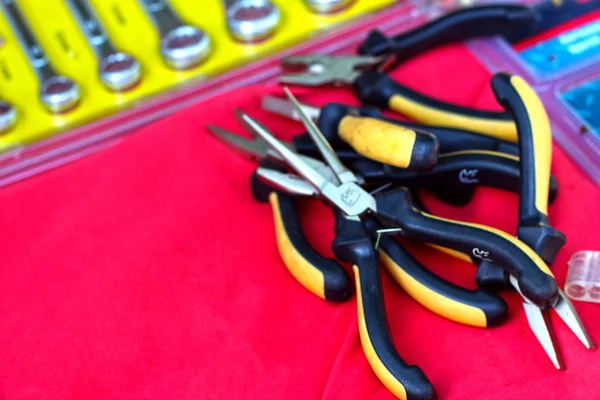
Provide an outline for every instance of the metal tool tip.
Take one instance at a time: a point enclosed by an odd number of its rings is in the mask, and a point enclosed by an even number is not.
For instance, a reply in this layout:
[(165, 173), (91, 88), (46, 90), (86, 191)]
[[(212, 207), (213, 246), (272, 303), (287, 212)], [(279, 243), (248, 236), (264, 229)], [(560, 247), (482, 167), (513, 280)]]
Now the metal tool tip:
[(234, 110), (234, 114), (237, 119), (243, 124), (250, 118), (248, 114), (241, 110), (240, 108), (236, 107)]
[(208, 132), (212, 134), (218, 134), (222, 132), (223, 130), (220, 128), (216, 126), (211, 124), (207, 124), (206, 127)]

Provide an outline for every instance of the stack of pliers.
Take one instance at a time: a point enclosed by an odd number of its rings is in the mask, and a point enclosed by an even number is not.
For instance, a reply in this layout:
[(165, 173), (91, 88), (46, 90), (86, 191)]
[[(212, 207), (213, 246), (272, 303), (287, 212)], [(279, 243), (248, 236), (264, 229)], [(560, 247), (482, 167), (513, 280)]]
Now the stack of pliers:
[[(263, 108), (301, 121), (307, 132), (294, 138), (291, 144), (280, 141), (258, 121), (239, 109), (235, 115), (254, 139), (248, 139), (212, 125), (208, 130), (238, 152), (260, 163), (250, 182), (255, 199), (272, 204), (279, 251), (287, 268), (304, 287), (327, 301), (342, 302), (354, 294), (351, 277), (337, 261), (322, 257), (311, 247), (302, 232), (294, 198), (313, 196), (330, 205), (336, 215), (335, 238), (332, 248), (337, 260), (353, 265), (360, 335), (365, 354), (377, 377), (400, 399), (423, 400), (436, 398), (434, 387), (419, 367), (405, 363), (391, 341), (384, 305), (379, 265), (380, 261), (404, 290), (425, 307), (453, 321), (479, 327), (495, 326), (507, 320), (507, 303), (494, 292), (511, 287), (521, 295), (530, 327), (557, 369), (565, 369), (548, 314), (553, 309), (589, 350), (595, 347), (570, 301), (559, 287), (549, 267), (567, 238), (549, 223), (547, 206), (556, 197), (558, 185), (550, 172), (552, 145), (551, 129), (545, 109), (535, 92), (521, 77), (501, 72), (492, 77), (491, 87), (504, 112), (474, 110), (435, 100), (393, 81), (383, 70), (413, 55), (450, 41), (497, 34), (514, 39), (534, 28), (536, 16), (532, 9), (516, 5), (491, 5), (460, 10), (392, 39), (375, 30), (359, 48), (360, 55), (338, 57), (322, 55), (295, 56), (282, 59), (284, 67), (303, 67), (305, 71), (280, 75), (281, 83), (312, 86), (350, 84), (364, 106), (356, 107), (333, 103), (320, 108), (300, 103), (288, 88), (284, 88), (287, 98), (264, 97)], [(419, 198), (419, 189), (429, 190), (442, 200), (455, 205), (467, 205), (477, 186), (491, 186), (519, 194), (519, 218), (516, 237), (488, 226), (446, 219), (430, 214)], [(477, 265), (477, 290), (467, 290), (438, 277), (417, 261), (392, 235), (418, 241)], [(416, 124), (389, 117), (380, 111), (387, 108), (415, 120)]]

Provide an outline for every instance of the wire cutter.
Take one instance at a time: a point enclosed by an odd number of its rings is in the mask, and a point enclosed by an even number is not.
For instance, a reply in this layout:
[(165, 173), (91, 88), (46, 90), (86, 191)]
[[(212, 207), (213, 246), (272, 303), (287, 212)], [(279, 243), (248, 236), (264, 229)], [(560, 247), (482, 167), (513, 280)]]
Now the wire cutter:
[[(429, 271), (406, 251), (401, 244), (388, 238), (381, 238), (379, 251), (383, 258), (385, 267), (395, 279), (416, 301), (437, 314), (453, 321), (477, 327), (489, 327), (498, 325), (507, 318), (507, 306), (503, 299), (480, 289), (468, 290), (442, 279)], [(284, 263), (296, 279), (305, 287), (322, 298), (332, 301), (344, 301), (353, 291), (345, 270), (333, 260), (323, 258), (310, 246), (301, 229), (293, 198), (284, 192), (279, 191), (259, 180), (256, 172), (252, 175), (251, 184), (254, 198), (261, 202), (270, 201), (273, 207), (278, 247)], [(247, 139), (214, 126), (208, 126), (211, 133), (241, 155), (246, 157), (251, 153), (253, 158), (269, 156), (267, 152), (258, 153), (256, 149), (264, 149), (266, 144), (261, 138)], [(260, 168), (282, 171), (282, 167), (267, 158), (262, 158)], [(312, 159), (310, 163), (320, 169), (330, 169), (320, 161)], [(374, 236), (379, 225), (374, 219), (370, 224), (370, 232)], [(297, 196), (312, 195), (312, 188), (307, 188), (309, 192), (303, 193), (297, 190), (293, 194)], [(256, 136), (256, 131), (245, 122), (245, 127), (251, 135)], [(243, 119), (238, 112), (238, 119)], [(332, 178), (331, 172), (326, 173)]]
[[(524, 299), (524, 305), (530, 326), (548, 354), (553, 357), (548, 345), (553, 345), (552, 328), (547, 312), (552, 308), (587, 347), (592, 348), (593, 344), (570, 301), (558, 287), (552, 274), (541, 258), (530, 248), (518, 239), (491, 227), (439, 218), (421, 211), (413, 206), (408, 188), (402, 187), (386, 193), (370, 194), (361, 187), (354, 174), (341, 163), (315, 124), (298, 105), (297, 109), (305, 126), (337, 179), (332, 181), (314, 169), (295, 153), (284, 146), (267, 130), (246, 114), (242, 118), (282, 157), (297, 175), (287, 174), (259, 167), (258, 175), (275, 186), (292, 193), (299, 191), (305, 194), (312, 186), (314, 195), (326, 201), (341, 212), (337, 222), (337, 235), (333, 245), (334, 252), (339, 260), (353, 263), (357, 284), (357, 292), (364, 296), (370, 293), (360, 293), (360, 287), (372, 285), (371, 281), (361, 281), (363, 272), (377, 270), (373, 248), (360, 220), (370, 216), (374, 217), (389, 229), (400, 232), (403, 236), (471, 255), (477, 259), (488, 261), (503, 268), (510, 276), (510, 282)], [(292, 94), (286, 89), (289, 98), (296, 103)]]
[(282, 67), (298, 69), (303, 69), (303, 72), (282, 74), (279, 80), (283, 83), (310, 86), (350, 84), (363, 104), (372, 105), (382, 108), (389, 108), (423, 124), (463, 129), (480, 133), (516, 143), (517, 139), (516, 127), (509, 113), (486, 111), (468, 108), (437, 100), (413, 90), (396, 82), (381, 71), (397, 62), (402, 61), (440, 45), (480, 37), (500, 35), (510, 39), (516, 36), (522, 36), (534, 30), (537, 20), (536, 12), (530, 7), (516, 5), (504, 4), (472, 7), (454, 12), (391, 39), (377, 32), (372, 32), (359, 49), (361, 55), (353, 56), (303, 55), (286, 57), (281, 60)]
[(327, 84), (341, 85), (348, 84), (352, 85), (355, 94), (363, 104), (376, 106), (380, 108), (389, 108), (420, 123), (430, 125), (469, 130), (516, 143), (517, 139), (516, 128), (510, 114), (503, 112), (484, 111), (460, 106), (434, 99), (398, 83), (384, 73), (374, 69), (385, 63), (383, 57), (363, 56), (298, 55), (286, 57), (281, 60), (282, 66), (286, 68), (303, 66), (306, 71), (302, 73), (288, 73), (279, 75), (279, 83), (308, 86), (319, 86)]

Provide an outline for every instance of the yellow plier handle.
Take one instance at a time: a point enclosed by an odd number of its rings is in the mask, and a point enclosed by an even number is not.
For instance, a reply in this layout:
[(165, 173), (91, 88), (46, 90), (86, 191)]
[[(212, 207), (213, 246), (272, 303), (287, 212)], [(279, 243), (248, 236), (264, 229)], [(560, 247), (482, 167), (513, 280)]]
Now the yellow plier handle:
[(353, 82), (354, 91), (363, 104), (376, 106), (382, 108), (388, 108), (408, 117), (421, 124), (468, 130), (515, 143), (518, 142), (517, 130), (512, 116), (506, 112), (484, 111), (460, 106), (438, 100), (418, 92), (398, 83), (382, 72), (376, 71), (366, 71)]

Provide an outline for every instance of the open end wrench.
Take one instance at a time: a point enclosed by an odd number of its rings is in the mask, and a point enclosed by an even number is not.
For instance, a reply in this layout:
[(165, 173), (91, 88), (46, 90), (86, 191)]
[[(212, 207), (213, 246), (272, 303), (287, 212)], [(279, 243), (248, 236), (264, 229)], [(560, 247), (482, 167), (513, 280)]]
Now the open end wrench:
[(226, 9), (226, 19), (228, 28), (230, 33), (234, 39), (240, 42), (247, 43), (258, 42), (264, 40), (273, 34), (281, 19), (281, 14), (278, 6), (269, 0), (224, 0), (224, 4)]
[(173, 69), (180, 70), (188, 69), (196, 66), (206, 59), (210, 53), (211, 49), (211, 43), (210, 38), (205, 31), (197, 27), (185, 24), (172, 8), (169, 4), (167, 0), (138, 0), (141, 4), (153, 21), (160, 34), (160, 49), (162, 57), (166, 64)]
[(3, 100), (0, 100), (0, 133), (3, 133), (11, 129), (14, 125), (17, 119), (17, 111), (13, 105)]
[(14, 0), (0, 0), (3, 12), (26, 54), (31, 65), (38, 77), (40, 84), (40, 101), (51, 113), (60, 113), (68, 111), (74, 108), (80, 102), (80, 89), (78, 84), (69, 78), (58, 73), (53, 67), (22, 13)]
[(351, 5), (355, 0), (304, 0), (305, 4), (314, 12), (322, 14), (327, 14), (339, 12), (345, 9)]
[(128, 54), (117, 50), (109, 38), (107, 33), (103, 27), (89, 0), (66, 0), (71, 12), (77, 21), (89, 44), (93, 48), (99, 63), (99, 76), (101, 81), (109, 90), (117, 92), (124, 91), (133, 87), (140, 81), (142, 74), (140, 62), (135, 58)]

